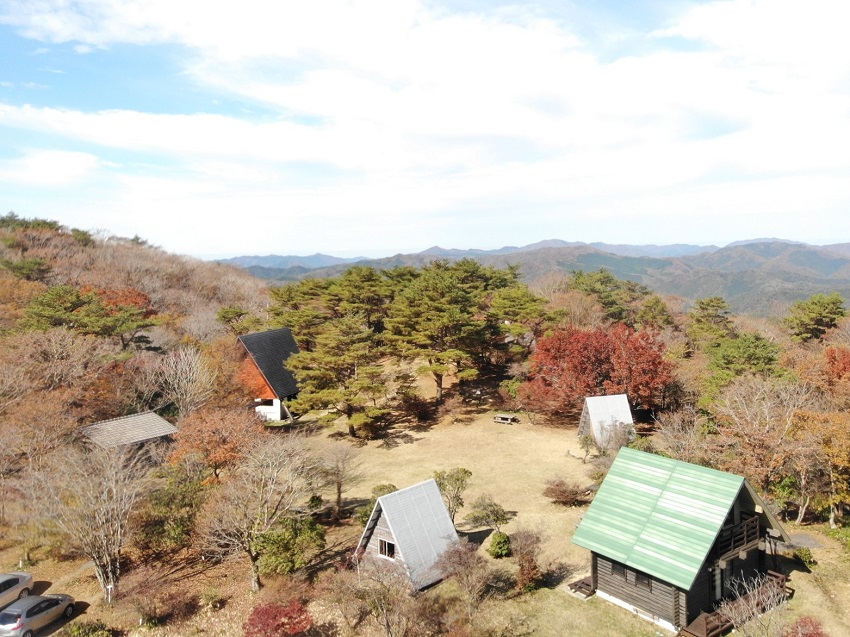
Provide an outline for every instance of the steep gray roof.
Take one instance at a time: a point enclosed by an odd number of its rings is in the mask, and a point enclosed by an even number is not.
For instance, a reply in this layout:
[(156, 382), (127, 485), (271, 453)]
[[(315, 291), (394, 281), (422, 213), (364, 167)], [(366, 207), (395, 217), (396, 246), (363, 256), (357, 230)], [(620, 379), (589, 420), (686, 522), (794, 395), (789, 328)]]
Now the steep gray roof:
[(81, 431), (89, 440), (102, 447), (115, 447), (142, 442), (176, 433), (178, 429), (173, 425), (153, 412), (145, 412), (103, 421), (84, 427)]
[(421, 589), (442, 579), (442, 575), (435, 567), (436, 562), (451, 542), (457, 541), (458, 537), (435, 480), (431, 479), (380, 497), (377, 502), (359, 542), (359, 549), (366, 549), (378, 517), (384, 516), (395, 539), (396, 551), (405, 567), (414, 586)]
[(278, 329), (244, 335), (238, 338), (277, 397), (281, 399), (296, 395), (298, 391), (296, 381), (293, 375), (284, 365), (289, 356), (300, 351), (289, 328)]

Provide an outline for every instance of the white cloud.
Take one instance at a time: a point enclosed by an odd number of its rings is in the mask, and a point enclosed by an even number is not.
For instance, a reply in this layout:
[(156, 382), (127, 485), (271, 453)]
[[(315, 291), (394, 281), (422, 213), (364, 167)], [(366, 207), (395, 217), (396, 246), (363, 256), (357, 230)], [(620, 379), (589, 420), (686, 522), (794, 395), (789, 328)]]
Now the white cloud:
[(71, 186), (83, 180), (94, 172), (100, 164), (99, 159), (89, 153), (35, 149), (27, 152), (20, 158), (0, 162), (0, 182), (4, 181), (16, 185), (25, 184), (33, 186), (58, 188)]
[[(142, 45), (169, 43), (186, 47), (185, 77), (199, 86), (274, 114), (158, 114), (127, 110), (90, 111), (0, 103), (1, 125), (135, 155), (122, 161), (123, 176), (114, 183), (122, 211), (161, 211), (163, 225), (184, 218), (197, 230), (179, 235), (201, 241), (200, 215), (209, 219), (243, 207), (270, 224), (284, 218), (287, 228), (322, 241), (392, 241), (389, 236), (437, 239), (433, 233), (450, 232), (447, 217), (464, 214), (474, 220), (454, 220), (466, 232), (479, 214), (488, 226), (511, 228), (518, 211), (533, 210), (547, 237), (563, 225), (613, 231), (646, 218), (686, 222), (682, 210), (710, 217), (716, 224), (738, 224), (742, 216), (789, 215), (819, 206), (827, 214), (850, 195), (842, 177), (850, 168), (849, 78), (842, 28), (849, 10), (839, 1), (733, 0), (689, 5), (665, 27), (646, 34), (640, 53), (604, 60), (566, 24), (541, 9), (454, 13), (412, 0), (211, 3), (199, 0), (0, 0), (0, 20), (43, 42), (70, 42), (86, 52), (123, 43)], [(375, 240), (360, 233), (364, 218), (389, 230)], [(139, 153), (149, 162), (169, 167), (170, 175), (139, 164)], [(187, 242), (181, 250), (211, 253)], [(693, 46), (679, 47), (669, 38), (684, 38)], [(212, 225), (202, 243), (215, 241)], [(623, 30), (624, 41), (639, 36)], [(80, 158), (67, 165), (85, 166)]]

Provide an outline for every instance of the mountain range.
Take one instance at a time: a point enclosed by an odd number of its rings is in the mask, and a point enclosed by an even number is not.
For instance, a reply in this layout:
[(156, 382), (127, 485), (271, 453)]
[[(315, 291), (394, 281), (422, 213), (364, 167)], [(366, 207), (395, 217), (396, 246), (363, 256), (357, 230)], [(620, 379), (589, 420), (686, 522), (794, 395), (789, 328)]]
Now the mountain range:
[(638, 282), (661, 294), (681, 297), (686, 301), (713, 296), (723, 296), (736, 312), (765, 316), (782, 314), (793, 301), (806, 298), (816, 293), (837, 291), (846, 299), (850, 299), (850, 243), (819, 246), (772, 238), (736, 242), (723, 247), (685, 244), (661, 245), (633, 245), (572, 242), (548, 240), (520, 247), (508, 246), (493, 250), (471, 250), (446, 249), (436, 246), (415, 254), (403, 254), (377, 259), (360, 258), (346, 259), (319, 254), (308, 257), (280, 256), (245, 256), (225, 261), (247, 269), (256, 276), (279, 284), (311, 277), (335, 276), (355, 263), (380, 268), (390, 268), (402, 265), (420, 266), (436, 259), (472, 258), (484, 264), (499, 267), (517, 263), (524, 280), (530, 283), (553, 273), (568, 273), (576, 270), (593, 271), (603, 268), (620, 278)]

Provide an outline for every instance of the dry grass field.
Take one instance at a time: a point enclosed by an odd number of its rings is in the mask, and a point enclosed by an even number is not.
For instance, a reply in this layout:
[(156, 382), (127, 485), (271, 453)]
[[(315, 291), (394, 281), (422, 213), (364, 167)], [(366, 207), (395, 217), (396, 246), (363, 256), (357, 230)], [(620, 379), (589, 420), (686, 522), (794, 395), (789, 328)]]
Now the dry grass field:
[[(588, 552), (571, 544), (570, 538), (584, 510), (565, 508), (552, 503), (541, 495), (546, 481), (557, 476), (583, 484), (591, 484), (591, 465), (582, 462), (575, 429), (534, 426), (523, 415), (519, 424), (508, 425), (492, 422), (493, 412), (472, 408), (429, 426), (400, 427), (383, 440), (369, 441), (360, 447), (365, 477), (344, 496), (351, 507), (367, 502), (373, 485), (389, 482), (401, 488), (429, 478), (435, 470), (464, 466), (472, 472), (466, 503), (487, 492), (514, 515), (504, 529), (509, 533), (521, 527), (536, 529), (545, 536), (541, 564), (553, 574), (544, 587), (534, 593), (490, 600), (481, 608), (480, 620), (495, 635), (585, 636), (604, 637), (651, 637), (669, 634), (623, 610), (594, 597), (585, 602), (570, 595), (565, 584), (589, 572)], [(225, 637), (241, 635), (241, 626), (254, 600), (247, 591), (248, 565), (238, 560), (210, 570), (197, 571), (181, 582), (200, 596), (214, 591), (227, 601), (220, 611), (203, 610), (191, 620), (154, 629), (132, 628), (137, 615), (125, 605), (104, 606), (91, 567), (79, 560), (55, 561), (43, 547), (34, 549), (32, 570), (42, 591), (71, 593), (81, 602), (80, 607), (88, 619), (104, 619), (109, 625), (124, 627), (126, 635), (154, 637), (202, 635)], [(850, 557), (840, 545), (812, 526), (803, 529), (814, 541), (813, 553), (819, 564), (809, 573), (799, 570), (792, 573), (792, 584), (797, 591), (789, 606), (791, 616), (810, 615), (821, 621), (831, 637), (850, 637), (847, 621), (850, 608)], [(15, 569), (21, 554), (21, 539), (13, 528), (0, 530), (0, 570)], [(329, 552), (338, 557), (354, 545), (361, 529), (353, 519), (328, 533)], [(457, 517), (459, 530), (487, 547), (486, 531), (465, 526), (463, 510)], [(344, 428), (318, 430), (311, 439), (317, 445)], [(496, 568), (511, 570), (511, 560), (493, 561)], [(443, 594), (451, 583), (440, 585), (428, 594)], [(789, 532), (799, 531), (789, 523)], [(321, 603), (314, 610), (322, 612)]]

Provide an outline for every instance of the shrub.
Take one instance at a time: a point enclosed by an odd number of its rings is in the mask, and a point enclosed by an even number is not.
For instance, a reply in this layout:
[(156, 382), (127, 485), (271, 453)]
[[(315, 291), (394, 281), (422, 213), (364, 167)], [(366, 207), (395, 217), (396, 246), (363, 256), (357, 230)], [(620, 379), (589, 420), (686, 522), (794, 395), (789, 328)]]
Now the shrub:
[(585, 505), (589, 500), (586, 490), (576, 483), (567, 483), (564, 479), (557, 478), (548, 481), (544, 490), (543, 495), (558, 504), (571, 507)]
[(243, 626), (245, 637), (277, 637), (302, 635), (313, 626), (313, 618), (300, 601), (294, 601), (286, 605), (272, 604), (264, 604), (255, 607)]
[(496, 531), (492, 534), (488, 552), (492, 557), (497, 559), (511, 556), (511, 544), (510, 537), (505, 533)]
[(59, 634), (62, 637), (112, 637), (114, 633), (106, 624), (101, 621), (79, 621), (65, 626)]
[(800, 618), (783, 633), (783, 637), (829, 637), (819, 622), (811, 617), (805, 616)]
[(516, 588), (521, 591), (529, 592), (536, 589), (538, 580), (541, 574), (538, 559), (541, 548), (542, 540), (540, 533), (529, 529), (520, 529), (511, 536), (511, 548), (519, 567), (516, 584)]
[(817, 563), (812, 553), (811, 549), (804, 547), (800, 547), (794, 550), (794, 557), (808, 567), (816, 565)]

